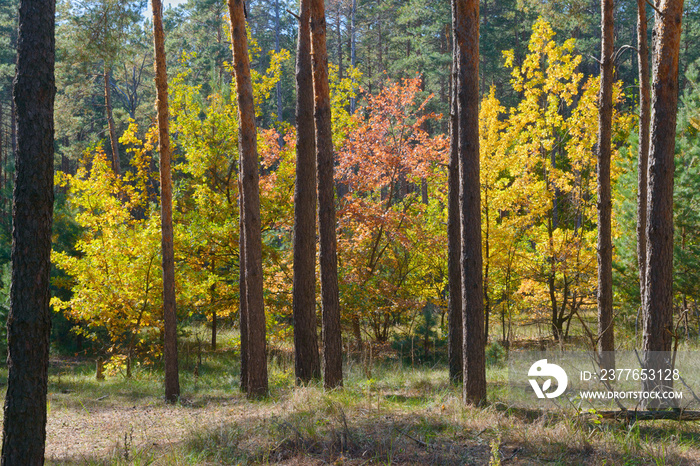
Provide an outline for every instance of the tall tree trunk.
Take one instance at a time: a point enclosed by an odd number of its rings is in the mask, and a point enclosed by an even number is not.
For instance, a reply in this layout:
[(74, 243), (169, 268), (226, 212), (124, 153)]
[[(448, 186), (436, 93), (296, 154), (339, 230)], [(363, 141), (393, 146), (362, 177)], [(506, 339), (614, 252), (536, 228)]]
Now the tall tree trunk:
[(171, 157), (169, 133), (168, 87), (161, 0), (151, 0), (152, 6), (154, 36), (155, 66), (155, 80), (157, 96), (156, 105), (157, 111), (159, 138), (161, 202), (161, 232), (163, 287), (164, 343), (165, 377), (165, 401), (172, 403), (176, 402), (180, 395), (177, 346), (177, 318), (175, 285), (172, 204)]
[(613, 104), (613, 94), (614, 14), (613, 0), (601, 0), (601, 72), (599, 98), (597, 157), (598, 232), (597, 249), (598, 287), (597, 294), (598, 316), (598, 345), (601, 367), (614, 369), (614, 333), (612, 279), (612, 247), (611, 214), (612, 207), (610, 174), (611, 156), (611, 135)]
[(51, 234), (54, 196), (53, 185), (54, 126), (53, 117), (55, 91), (54, 65), (55, 61), (55, 0), (22, 0), (20, 4), (16, 75), (14, 83), (14, 98), (17, 108), (18, 135), (13, 209), (12, 256), (12, 280), (10, 292), (10, 309), (7, 321), (8, 359), (8, 377), (4, 411), (2, 455), (1, 465), (43, 465), (46, 433), (49, 342), (51, 319), (49, 304)]
[[(240, 389), (244, 392), (248, 392), (248, 356), (249, 352), (248, 347), (248, 314), (245, 272), (245, 231), (243, 213), (243, 195), (241, 181), (239, 177), (238, 187), (239, 195), (239, 297), (240, 356), (241, 361), (240, 374)], [(239, 170), (242, 165), (242, 155), (239, 153)]]
[(111, 85), (110, 81), (111, 75), (111, 69), (105, 61), (103, 74), (104, 82), (104, 87), (105, 107), (107, 118), (112, 156), (112, 169), (116, 175), (120, 175), (121, 173), (120, 159), (118, 147), (118, 140), (112, 111), (111, 90)]
[(638, 67), (640, 91), (639, 106), (640, 106), (639, 127), (638, 158), (637, 230), (637, 250), (640, 290), (640, 301), (643, 307), (645, 293), (646, 279), (646, 265), (647, 243), (646, 233), (647, 215), (647, 198), (650, 114), (650, 87), (649, 52), (647, 34), (646, 0), (638, 0), (637, 36), (638, 42)]
[[(356, 64), (356, 0), (352, 0), (351, 13), (351, 21), (350, 44), (350, 65), (353, 69)], [(354, 97), (350, 97), (350, 113), (354, 115), (356, 102)]]
[(343, 56), (342, 43), (341, 22), (342, 4), (340, 1), (336, 3), (337, 7), (336, 14), (336, 23), (337, 45), (338, 71), (338, 79), (341, 80), (343, 79)]
[[(646, 280), (644, 303), (643, 363), (648, 369), (656, 370), (669, 367), (660, 355), (671, 350), (673, 326), (672, 318), (673, 306), (673, 193), (674, 159), (678, 89), (678, 63), (681, 25), (683, 10), (683, 0), (660, 0), (655, 19), (655, 38), (653, 60), (654, 78), (652, 87), (650, 148), (648, 168), (648, 216), (646, 228), (647, 237)], [(643, 384), (645, 390), (669, 390), (670, 381), (645, 380)]]
[(296, 70), (296, 92), (297, 96), (296, 115), (297, 136), (296, 153), (296, 181), (294, 198), (295, 214), (294, 230), (293, 295), (294, 336), (295, 354), (295, 375), (298, 382), (305, 383), (313, 379), (320, 379), (321, 371), (318, 345), (315, 292), (316, 284), (315, 270), (316, 250), (316, 174), (313, 81), (311, 58), (309, 0), (302, 0), (300, 4)]
[(331, 388), (342, 386), (343, 381), (342, 368), (342, 346), (338, 284), (336, 240), (336, 217), (334, 199), (334, 157), (333, 150), (326, 42), (326, 24), (324, 0), (310, 0), (313, 81), (315, 105), (314, 112), (315, 125), (319, 220), (321, 289), (324, 360), (324, 387)]
[(480, 404), (486, 401), (483, 281), (481, 237), (479, 123), (479, 0), (454, 0), (453, 13), (456, 17), (454, 34), (457, 42), (457, 51), (458, 77), (457, 81), (459, 144), (461, 248), (461, 274), (463, 325), (463, 398), (466, 403)]
[[(463, 338), (461, 292), (461, 268), (460, 264), (461, 244), (461, 234), (459, 192), (459, 134), (457, 100), (456, 94), (457, 66), (456, 58), (457, 54), (457, 45), (455, 40), (453, 46), (452, 79), (452, 91), (450, 115), (450, 152), (448, 178), (448, 283), (449, 291), (448, 314), (448, 356), (450, 381), (461, 384), (463, 380)], [(456, 18), (453, 13), (453, 27), (456, 27)]]
[(268, 391), (265, 324), (263, 292), (262, 249), (259, 188), (259, 166), (255, 120), (255, 112), (245, 22), (244, 0), (228, 0), (231, 28), (234, 68), (237, 87), (237, 97), (240, 123), (239, 148), (241, 160), (240, 175), (242, 190), (241, 212), (244, 229), (243, 240), (245, 255), (245, 289), (247, 313), (247, 395), (252, 398), (266, 395)]
[[(280, 13), (279, 0), (275, 0), (275, 52), (280, 52)], [(276, 95), (277, 117), (278, 122), (283, 122), (283, 114), (281, 84), (279, 80), (276, 84)], [(281, 146), (284, 140), (282, 135), (280, 134), (279, 140)]]

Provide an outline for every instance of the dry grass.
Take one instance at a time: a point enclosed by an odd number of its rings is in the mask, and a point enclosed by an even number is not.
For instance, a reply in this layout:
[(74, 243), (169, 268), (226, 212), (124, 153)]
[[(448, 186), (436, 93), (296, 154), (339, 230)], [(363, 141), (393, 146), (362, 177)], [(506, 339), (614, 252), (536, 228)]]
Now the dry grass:
[[(124, 465), (305, 464), (408, 464), (537, 465), (541, 464), (584, 465), (686, 465), (700, 464), (700, 427), (697, 423), (643, 422), (630, 426), (614, 422), (597, 423), (577, 416), (574, 410), (542, 412), (504, 404), (507, 370), (493, 368), (488, 371), (490, 404), (483, 408), (467, 407), (461, 402), (459, 389), (448, 384), (444, 367), (406, 367), (395, 361), (376, 360), (370, 369), (361, 359), (347, 361), (345, 389), (325, 392), (319, 385), (294, 388), (290, 352), (275, 352), (270, 365), (271, 394), (266, 400), (248, 401), (238, 390), (235, 355), (224, 345), (217, 353), (205, 352), (195, 379), (193, 369), (198, 356), (183, 357), (181, 373), (182, 402), (172, 407), (162, 401), (162, 373), (154, 369), (136, 369), (131, 381), (118, 376), (99, 382), (94, 379), (94, 367), (87, 361), (62, 359), (52, 361), (49, 389), (49, 409), (46, 456), (48, 464)], [(0, 383), (5, 374), (0, 369)]]

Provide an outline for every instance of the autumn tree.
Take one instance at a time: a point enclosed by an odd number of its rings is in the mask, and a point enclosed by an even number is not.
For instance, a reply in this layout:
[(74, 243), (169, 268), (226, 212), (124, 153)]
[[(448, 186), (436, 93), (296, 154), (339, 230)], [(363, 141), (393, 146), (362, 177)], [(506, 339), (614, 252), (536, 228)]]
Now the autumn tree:
[(598, 283), (597, 299), (598, 309), (598, 349), (600, 353), (602, 367), (614, 368), (614, 337), (612, 275), (612, 231), (611, 220), (612, 206), (610, 172), (611, 159), (613, 98), (614, 36), (613, 0), (601, 0), (601, 67), (598, 107), (597, 175), (598, 221), (598, 239), (597, 243)]
[(438, 198), (428, 204), (422, 203), (421, 180), (425, 180), (434, 194), (444, 183), (442, 167), (447, 155), (447, 141), (443, 135), (430, 136), (425, 130), (426, 123), (436, 120), (440, 116), (424, 111), (433, 96), (420, 100), (421, 79), (417, 77), (396, 83), (388, 82), (377, 96), (368, 96), (364, 111), (354, 117), (357, 123), (338, 152), (337, 180), (348, 189), (340, 201), (338, 232), (341, 269), (342, 302), (345, 319), (366, 323), (368, 332), (376, 341), (387, 342), (392, 326), (397, 322), (406, 321), (411, 312), (439, 300), (444, 287), (444, 237), (439, 226), (443, 221), (442, 207)]
[(13, 195), (12, 266), (12, 281), (10, 295), (10, 309), (7, 322), (8, 356), (8, 376), (4, 412), (2, 454), (1, 461), (3, 465), (43, 465), (46, 434), (49, 340), (51, 324), (49, 283), (53, 205), (53, 143), (54, 133), (53, 118), (55, 87), (54, 67), (55, 59), (55, 2), (51, 0), (23, 0), (20, 5), (16, 72), (13, 95), (17, 111), (17, 142), (15, 186)]
[(330, 95), (328, 76), (328, 64), (326, 48), (326, 24), (324, 0), (310, 0), (310, 14), (311, 46), (313, 77), (315, 134), (320, 248), (319, 257), (320, 266), (324, 361), (324, 387), (331, 388), (342, 386), (343, 381), (342, 366), (342, 346), (338, 281), (335, 201), (334, 188), (334, 152), (332, 136)]
[(155, 60), (155, 76), (157, 92), (156, 106), (158, 121), (160, 163), (161, 211), (161, 240), (163, 284), (164, 346), (165, 374), (165, 397), (168, 402), (176, 402), (180, 393), (179, 382), (177, 348), (177, 321), (175, 283), (172, 207), (171, 155), (170, 150), (168, 99), (168, 89), (164, 37), (162, 18), (162, 2), (158, 0), (152, 0)]
[[(654, 79), (652, 85), (650, 142), (648, 168), (648, 204), (646, 232), (647, 239), (646, 278), (643, 307), (644, 312), (643, 363), (645, 367), (658, 370), (669, 365), (666, 353), (670, 351), (674, 331), (672, 318), (673, 306), (673, 206), (674, 160), (678, 90), (678, 66), (683, 0), (661, 0), (656, 8), (653, 54)], [(642, 384), (647, 391), (666, 390), (659, 380), (647, 380)]]
[(263, 289), (262, 250), (259, 185), (259, 165), (257, 147), (257, 134), (255, 120), (255, 110), (248, 52), (248, 44), (245, 23), (245, 6), (243, 0), (228, 0), (233, 51), (233, 64), (235, 72), (240, 129), (239, 140), (241, 201), (240, 206), (242, 230), (240, 235), (242, 244), (241, 269), (245, 270), (245, 293), (241, 293), (241, 300), (245, 299), (245, 305), (247, 344), (247, 354), (241, 354), (241, 359), (245, 358), (247, 369), (247, 379), (246, 391), (249, 396), (264, 396), (268, 390)]
[(297, 97), (296, 118), (297, 135), (296, 152), (296, 182), (294, 196), (295, 219), (294, 224), (294, 264), (293, 299), (295, 362), (295, 374), (298, 381), (305, 382), (321, 376), (316, 325), (316, 275), (316, 166), (314, 113), (313, 78), (311, 61), (310, 10), (309, 0), (302, 0), (300, 4), (296, 67), (296, 93)]
[(486, 396), (484, 318), (480, 192), (479, 156), (479, 3), (474, 0), (455, 0), (453, 4), (454, 26), (453, 34), (457, 43), (456, 50), (457, 78), (456, 85), (458, 117), (460, 188), (461, 256), (463, 332), (463, 398), (465, 402), (476, 404), (484, 403)]

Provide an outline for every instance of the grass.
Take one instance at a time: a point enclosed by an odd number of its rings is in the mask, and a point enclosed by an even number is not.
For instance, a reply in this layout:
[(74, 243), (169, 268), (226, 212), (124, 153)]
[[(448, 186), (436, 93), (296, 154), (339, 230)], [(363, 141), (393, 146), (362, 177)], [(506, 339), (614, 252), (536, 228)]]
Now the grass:
[[(272, 464), (519, 464), (614, 464), (619, 465), (700, 464), (700, 429), (696, 423), (642, 422), (629, 425), (613, 422), (599, 422), (578, 416), (571, 410), (539, 411), (513, 405), (507, 401), (507, 369), (489, 367), (489, 404), (480, 408), (463, 405), (459, 388), (449, 384), (445, 366), (414, 366), (403, 364), (394, 357), (375, 357), (371, 366), (357, 356), (346, 360), (344, 389), (328, 391), (318, 384), (301, 387), (293, 386), (293, 361), (290, 348), (273, 350), (269, 366), (270, 396), (258, 401), (247, 400), (238, 389), (238, 356), (230, 344), (236, 336), (223, 334), (219, 351), (208, 351), (208, 343), (197, 345), (195, 334), (180, 348), (182, 401), (171, 407), (162, 402), (162, 371), (153, 367), (135, 367), (131, 380), (119, 375), (98, 382), (94, 377), (94, 362), (80, 359), (53, 358), (50, 370), (47, 439), (47, 464), (126, 465)], [(0, 370), (0, 382), (6, 380), (6, 369)]]

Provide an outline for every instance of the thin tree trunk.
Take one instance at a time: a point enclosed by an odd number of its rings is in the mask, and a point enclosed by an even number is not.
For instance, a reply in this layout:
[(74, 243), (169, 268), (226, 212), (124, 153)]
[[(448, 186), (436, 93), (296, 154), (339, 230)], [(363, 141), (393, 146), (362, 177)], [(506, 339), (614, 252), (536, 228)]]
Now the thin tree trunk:
[(217, 314), (215, 310), (213, 310), (212, 313), (212, 323), (211, 344), (211, 349), (212, 351), (216, 351), (217, 347)]
[[(676, 121), (678, 93), (678, 60), (683, 4), (683, 0), (662, 0), (657, 4), (660, 13), (656, 12), (653, 66), (655, 73), (652, 87), (650, 147), (648, 168), (648, 216), (646, 228), (648, 242), (647, 247), (646, 268), (647, 272), (644, 301), (643, 363), (645, 368), (656, 370), (669, 367), (668, 353), (671, 349), (673, 326), (672, 318), (673, 306), (673, 186)], [(669, 390), (672, 381), (660, 381), (656, 379), (643, 381), (643, 390)]]
[[(280, 15), (279, 0), (275, 0), (275, 52), (280, 52)], [(276, 84), (276, 94), (277, 116), (277, 121), (282, 123), (283, 119), (283, 114), (281, 84), (279, 80)], [(284, 140), (281, 134), (279, 140), (281, 146)]]
[[(453, 45), (452, 82), (452, 91), (450, 117), (450, 153), (448, 177), (448, 275), (449, 298), (448, 307), (448, 356), (450, 381), (461, 384), (463, 380), (463, 338), (461, 292), (461, 268), (460, 264), (461, 244), (461, 235), (459, 197), (459, 134), (457, 100), (456, 94), (457, 64), (456, 60), (457, 52), (456, 40)], [(453, 14), (453, 27), (456, 27), (455, 18)]]
[(298, 382), (305, 383), (321, 377), (321, 370), (318, 346), (315, 291), (316, 292), (315, 262), (316, 258), (316, 170), (313, 83), (310, 36), (310, 12), (308, 0), (302, 0), (300, 4), (296, 70), (296, 92), (297, 96), (296, 117), (297, 134), (296, 155), (296, 180), (294, 200), (295, 212), (294, 232), (293, 291), (294, 342), (295, 348), (295, 375)]
[(649, 51), (647, 37), (647, 27), (646, 0), (638, 0), (637, 36), (638, 42), (638, 67), (640, 91), (640, 104), (638, 158), (637, 231), (637, 252), (639, 273), (640, 295), (642, 306), (645, 300), (647, 239), (646, 235), (647, 213), (648, 164), (649, 148), (650, 104), (650, 90)]
[(0, 465), (42, 465), (44, 461), (46, 431), (49, 346), (51, 319), (49, 303), (51, 236), (54, 194), (53, 185), (54, 126), (53, 119), (55, 88), (54, 66), (55, 60), (55, 0), (22, 0), (19, 9), (19, 24), (16, 73), (13, 96), (17, 107), (18, 134), (13, 210), (13, 223), (11, 257), (12, 263), (12, 279), (10, 291), (10, 308), (7, 321), (8, 362), (8, 376), (4, 410), (2, 455)]
[(262, 249), (259, 188), (259, 166), (255, 120), (255, 112), (245, 22), (244, 0), (228, 0), (228, 4), (231, 23), (231, 32), (240, 124), (239, 149), (242, 163), (240, 168), (242, 192), (241, 212), (244, 229), (243, 241), (245, 253), (245, 289), (246, 293), (248, 350), (247, 364), (247, 395), (252, 398), (266, 395), (268, 391), (265, 324), (263, 292)]
[(155, 61), (155, 80), (157, 96), (156, 102), (159, 136), (161, 203), (161, 229), (163, 288), (165, 387), (165, 398), (167, 402), (173, 403), (177, 401), (180, 395), (177, 346), (177, 318), (175, 285), (172, 204), (171, 157), (169, 133), (168, 87), (161, 0), (151, 0), (153, 17)]
[(326, 24), (324, 0), (310, 0), (313, 79), (315, 105), (314, 114), (316, 134), (316, 148), (320, 249), (319, 260), (320, 264), (324, 360), (324, 387), (331, 388), (342, 386), (343, 381), (342, 366), (342, 343), (340, 323), (336, 241), (336, 219), (334, 193), (334, 157), (333, 150), (326, 42)]
[(610, 174), (611, 156), (611, 135), (613, 103), (613, 94), (614, 10), (613, 0), (601, 0), (601, 72), (599, 98), (599, 119), (597, 153), (598, 236), (597, 245), (598, 288), (597, 293), (598, 317), (598, 349), (602, 368), (615, 368), (614, 349), (614, 333), (612, 279), (612, 246), (611, 213), (612, 207)]
[(453, 13), (456, 17), (454, 34), (457, 42), (458, 81), (456, 89), (458, 98), (459, 155), (460, 177), (461, 269), (463, 328), (463, 398), (465, 403), (480, 404), (486, 401), (484, 321), (483, 282), (481, 239), (480, 179), (479, 133), (479, 0), (454, 0)]
[(104, 86), (105, 106), (107, 118), (112, 156), (112, 169), (116, 175), (120, 175), (121, 173), (120, 159), (118, 147), (118, 139), (116, 134), (116, 130), (112, 112), (111, 89), (110, 78), (111, 74), (111, 70), (105, 61), (103, 74), (104, 80)]
[(337, 2), (336, 19), (337, 47), (338, 69), (338, 79), (341, 80), (343, 79), (343, 55), (342, 44), (341, 21), (341, 2)]
[[(353, 69), (356, 64), (356, 1), (358, 0), (352, 0), (351, 15), (351, 21), (350, 44), (350, 65)], [(350, 97), (350, 113), (354, 115), (356, 102), (354, 97)]]

